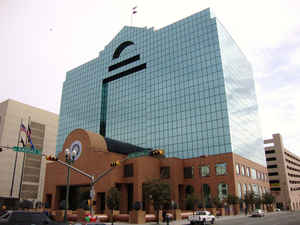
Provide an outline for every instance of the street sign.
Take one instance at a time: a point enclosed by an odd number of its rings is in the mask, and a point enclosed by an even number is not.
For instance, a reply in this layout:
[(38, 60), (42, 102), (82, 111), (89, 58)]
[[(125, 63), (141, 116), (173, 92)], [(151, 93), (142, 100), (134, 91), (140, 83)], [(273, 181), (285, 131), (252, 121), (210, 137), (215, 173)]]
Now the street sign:
[(150, 154), (151, 153), (147, 150), (143, 151), (139, 151), (128, 154), (128, 158), (134, 158), (144, 156), (149, 156)]
[(29, 147), (21, 147), (15, 146), (12, 148), (14, 151), (28, 153), (32, 154), (41, 155), (41, 151), (38, 149), (33, 149)]

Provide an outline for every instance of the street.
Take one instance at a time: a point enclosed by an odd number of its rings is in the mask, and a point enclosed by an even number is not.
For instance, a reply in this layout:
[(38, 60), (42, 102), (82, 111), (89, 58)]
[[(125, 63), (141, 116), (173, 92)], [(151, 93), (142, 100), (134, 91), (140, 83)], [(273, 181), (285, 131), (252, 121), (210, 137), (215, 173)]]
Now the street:
[[(281, 212), (268, 213), (263, 217), (254, 217), (241, 215), (235, 216), (228, 216), (217, 218), (215, 224), (218, 225), (300, 225), (300, 211), (294, 212), (283, 211)], [(179, 221), (174, 221), (170, 222), (170, 225), (189, 225), (189, 222), (186, 220), (181, 220)], [(116, 222), (115, 225), (128, 225), (128, 223)], [(152, 222), (151, 223), (147, 223), (147, 225), (156, 225), (156, 223)], [(111, 225), (111, 223), (106, 223), (107, 225)], [(165, 223), (159, 223), (165, 225), (167, 224)]]
[(243, 216), (229, 217), (227, 218), (225, 217), (217, 219), (215, 224), (220, 225), (233, 225), (237, 224), (246, 225), (299, 225), (300, 223), (300, 211), (296, 212), (279, 212), (267, 214), (266, 213), (265, 217), (253, 217), (247, 216), (249, 217)]

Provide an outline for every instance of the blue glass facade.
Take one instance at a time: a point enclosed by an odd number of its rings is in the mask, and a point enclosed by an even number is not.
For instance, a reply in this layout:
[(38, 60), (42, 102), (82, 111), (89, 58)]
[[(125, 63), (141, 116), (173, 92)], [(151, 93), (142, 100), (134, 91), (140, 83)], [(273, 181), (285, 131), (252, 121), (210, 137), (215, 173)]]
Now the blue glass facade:
[(251, 66), (225, 29), (211, 13), (209, 8), (159, 30), (131, 27), (124, 27), (112, 41), (100, 52), (99, 57), (68, 72), (63, 87), (57, 144), (57, 152), (61, 151), (64, 140), (73, 129), (82, 128), (96, 132), (100, 132), (103, 136), (148, 148), (163, 148), (169, 157), (189, 158), (198, 156), (234, 152), (258, 163), (265, 164), (263, 148), (263, 141), (261, 137), (257, 115), (257, 106)]

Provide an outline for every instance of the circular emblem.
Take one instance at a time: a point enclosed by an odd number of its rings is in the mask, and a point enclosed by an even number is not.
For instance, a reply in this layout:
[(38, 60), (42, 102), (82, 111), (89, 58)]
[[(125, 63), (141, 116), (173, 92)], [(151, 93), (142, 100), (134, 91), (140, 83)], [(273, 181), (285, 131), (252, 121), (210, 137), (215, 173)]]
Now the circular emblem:
[(76, 152), (74, 160), (76, 160), (80, 157), (82, 150), (82, 146), (81, 142), (77, 140), (78, 141), (74, 141), (71, 145), (70, 150), (71, 154), (74, 150)]

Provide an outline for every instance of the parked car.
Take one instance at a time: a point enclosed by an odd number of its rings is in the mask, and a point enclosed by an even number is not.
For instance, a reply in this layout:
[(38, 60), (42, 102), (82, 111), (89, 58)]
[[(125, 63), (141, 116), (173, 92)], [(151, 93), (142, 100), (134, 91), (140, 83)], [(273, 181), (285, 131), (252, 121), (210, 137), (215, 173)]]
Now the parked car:
[(189, 220), (191, 225), (197, 224), (201, 224), (206, 225), (208, 223), (214, 224), (215, 220), (215, 216), (210, 214), (210, 212), (206, 211), (196, 211), (193, 215), (189, 216), (188, 219)]
[(264, 211), (260, 209), (256, 209), (252, 214), (253, 217), (264, 217)]
[(41, 212), (36, 212), (18, 211), (8, 211), (0, 217), (0, 225), (32, 225), (30, 224), (39, 225), (67, 225), (66, 223), (62, 223), (51, 220), (45, 213)]

